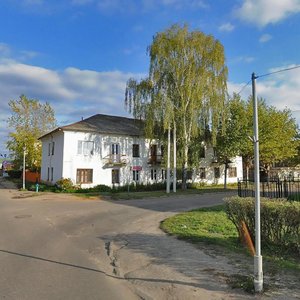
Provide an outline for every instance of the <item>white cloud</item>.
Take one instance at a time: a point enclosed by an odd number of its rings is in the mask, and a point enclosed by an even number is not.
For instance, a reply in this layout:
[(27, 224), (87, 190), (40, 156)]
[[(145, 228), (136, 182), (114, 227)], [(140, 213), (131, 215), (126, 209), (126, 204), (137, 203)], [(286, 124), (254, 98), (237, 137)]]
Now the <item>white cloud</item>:
[(300, 13), (300, 1), (298, 0), (244, 0), (242, 6), (238, 8), (235, 12), (238, 17), (242, 20), (262, 27), (267, 25), (276, 23), (284, 19), (293, 14)]
[(219, 30), (225, 32), (229, 32), (233, 31), (235, 27), (229, 22), (223, 24), (220, 26), (219, 25)]
[[(266, 99), (267, 103), (274, 106), (279, 109), (287, 108), (291, 110), (293, 115), (296, 119), (300, 125), (300, 68), (289, 71), (275, 74), (270, 76), (258, 78), (256, 82), (257, 90), (257, 96)], [(243, 99), (247, 99), (252, 93), (251, 86), (251, 82), (246, 88), (245, 85), (247, 83), (242, 83), (242, 84), (230, 82), (228, 85), (229, 94), (232, 95), (233, 92), (239, 93), (243, 89), (241, 95)], [(283, 66), (269, 70), (270, 73), (287, 68), (291, 68), (296, 65), (290, 65), (288, 66)]]
[(103, 72), (99, 72), (88, 70), (82, 70), (71, 67), (61, 71), (52, 70), (40, 67), (30, 65), (7, 59), (2, 59), (0, 62), (0, 105), (1, 109), (0, 118), (0, 152), (6, 149), (4, 145), (7, 138), (8, 132), (5, 121), (10, 114), (8, 105), (8, 101), (14, 99), (18, 99), (21, 94), (25, 94), (29, 98), (39, 99), (42, 102), (49, 102), (54, 109), (59, 123), (63, 125), (74, 122), (86, 117), (99, 113), (128, 116), (124, 106), (124, 94), (127, 80), (131, 77), (139, 79), (143, 74), (124, 73), (120, 71)]
[(264, 34), (259, 38), (259, 42), (261, 43), (265, 43), (271, 40), (272, 38), (273, 37), (269, 34)]

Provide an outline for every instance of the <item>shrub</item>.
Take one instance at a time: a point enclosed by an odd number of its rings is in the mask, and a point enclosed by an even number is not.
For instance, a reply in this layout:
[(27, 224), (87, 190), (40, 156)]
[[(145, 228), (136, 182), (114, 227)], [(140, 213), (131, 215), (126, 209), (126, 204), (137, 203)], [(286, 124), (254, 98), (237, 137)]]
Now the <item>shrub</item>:
[(13, 178), (17, 178), (17, 179), (21, 178), (22, 174), (22, 170), (8, 170), (7, 172), (9, 176), (9, 177)]
[(288, 196), (288, 200), (293, 201), (299, 201), (300, 203), (300, 194), (292, 194)]
[[(290, 201), (283, 199), (275, 199), (261, 198), (261, 235), (262, 247), (268, 247), (277, 246), (282, 250), (291, 250), (296, 253), (300, 253), (300, 202)], [(240, 226), (242, 221), (244, 221), (248, 227), (253, 242), (255, 239), (255, 198), (249, 198), (232, 197), (225, 199), (225, 207), (228, 218), (233, 222), (239, 233), (240, 231)]]
[(63, 191), (67, 191), (68, 192), (74, 189), (74, 186), (72, 180), (69, 178), (62, 178), (55, 183), (55, 184), (57, 187), (59, 189)]
[(97, 185), (97, 186), (89, 188), (79, 188), (77, 191), (76, 189), (76, 193), (81, 193), (98, 192), (111, 192), (111, 188), (109, 186), (103, 185)]

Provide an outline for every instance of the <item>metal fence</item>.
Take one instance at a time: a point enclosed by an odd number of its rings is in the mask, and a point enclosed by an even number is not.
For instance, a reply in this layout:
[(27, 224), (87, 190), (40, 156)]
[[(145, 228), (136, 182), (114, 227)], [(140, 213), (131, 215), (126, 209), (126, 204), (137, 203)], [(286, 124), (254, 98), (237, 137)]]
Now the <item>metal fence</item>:
[[(282, 180), (276, 179), (278, 180), (268, 180), (260, 182), (260, 193), (261, 197), (276, 198), (295, 198), (300, 199), (300, 180)], [(238, 182), (238, 195), (241, 197), (255, 197), (255, 186), (253, 181), (247, 180), (243, 180)]]

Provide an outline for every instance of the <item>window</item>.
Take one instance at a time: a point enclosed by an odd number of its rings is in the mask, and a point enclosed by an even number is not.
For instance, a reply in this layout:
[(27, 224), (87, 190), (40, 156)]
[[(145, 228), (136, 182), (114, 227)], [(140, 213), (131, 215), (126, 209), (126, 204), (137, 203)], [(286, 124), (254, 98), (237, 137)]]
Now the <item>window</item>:
[(132, 149), (133, 153), (133, 157), (140, 157), (139, 148), (139, 144), (133, 144), (133, 148)]
[(51, 167), (51, 181), (53, 181), (53, 174), (54, 172), (53, 167)]
[(52, 149), (51, 154), (54, 155), (55, 142), (53, 140), (52, 145)]
[(92, 183), (93, 181), (93, 169), (77, 169), (76, 182), (77, 184), (86, 183)]
[(50, 156), (51, 152), (51, 143), (49, 143), (48, 146), (48, 156)]
[(151, 169), (151, 180), (157, 180), (157, 170), (155, 169)]
[(119, 169), (112, 169), (112, 184), (119, 184), (120, 182), (120, 174)]
[(164, 156), (164, 145), (161, 145), (161, 156)]
[(202, 166), (199, 170), (200, 179), (206, 179), (206, 169), (203, 167)]
[(200, 147), (199, 156), (201, 158), (205, 158), (205, 147), (203, 146)]
[(153, 145), (151, 145), (150, 148), (151, 157), (156, 157), (157, 155), (157, 145), (155, 144)]
[(139, 170), (133, 170), (133, 181), (138, 182), (139, 182)]
[(237, 177), (237, 168), (235, 167), (229, 167), (228, 170), (228, 176), (231, 177)]
[(117, 155), (120, 154), (120, 148), (119, 144), (112, 144), (111, 150), (111, 154), (113, 155)]
[(50, 168), (48, 166), (47, 175), (47, 181), (51, 180), (50, 179)]
[(214, 176), (216, 179), (220, 178), (220, 168), (219, 167), (215, 167), (214, 170)]
[(187, 178), (188, 180), (192, 180), (193, 172), (193, 170), (187, 170)]
[(167, 170), (163, 169), (161, 171), (162, 180), (166, 180), (166, 171)]
[(92, 155), (94, 150), (94, 142), (92, 141), (78, 141), (77, 154), (82, 155)]

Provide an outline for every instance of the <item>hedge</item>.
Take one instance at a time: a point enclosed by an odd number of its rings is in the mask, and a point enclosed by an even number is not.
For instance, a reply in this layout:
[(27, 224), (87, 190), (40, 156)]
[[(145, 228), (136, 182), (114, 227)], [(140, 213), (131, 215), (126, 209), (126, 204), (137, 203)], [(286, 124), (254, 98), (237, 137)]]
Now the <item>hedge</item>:
[[(267, 247), (277, 246), (282, 250), (286, 251), (287, 250), (300, 254), (300, 202), (293, 201), (289, 201), (285, 199), (277, 199), (261, 198), (261, 239), (262, 247), (269, 248)], [(240, 227), (243, 220), (246, 224), (253, 242), (255, 241), (255, 199), (251, 197), (245, 198), (235, 197), (225, 198), (225, 208), (228, 217), (234, 224), (240, 234)]]

